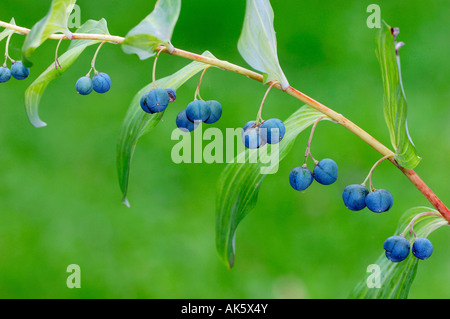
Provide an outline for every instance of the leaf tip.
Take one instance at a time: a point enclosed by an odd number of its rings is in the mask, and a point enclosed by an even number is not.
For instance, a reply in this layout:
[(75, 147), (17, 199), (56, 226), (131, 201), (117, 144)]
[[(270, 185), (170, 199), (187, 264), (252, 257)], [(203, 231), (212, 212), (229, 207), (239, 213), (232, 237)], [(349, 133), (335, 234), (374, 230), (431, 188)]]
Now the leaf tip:
[(128, 208), (129, 208), (131, 207), (129, 202), (127, 198), (125, 196), (122, 200), (122, 204), (124, 205)]

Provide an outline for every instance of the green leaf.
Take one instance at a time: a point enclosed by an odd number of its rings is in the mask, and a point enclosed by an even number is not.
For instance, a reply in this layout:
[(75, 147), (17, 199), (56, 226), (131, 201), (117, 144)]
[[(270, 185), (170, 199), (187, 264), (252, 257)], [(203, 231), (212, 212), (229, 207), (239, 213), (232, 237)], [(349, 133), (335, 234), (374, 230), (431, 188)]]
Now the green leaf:
[[(0, 42), (4, 39), (8, 37), (10, 35), (14, 33), (16, 31), (6, 28), (5, 27), (5, 31), (4, 29), (0, 34)], [(12, 18), (10, 22), (10, 24), (15, 25), (16, 25), (14, 18)]]
[(238, 50), (247, 63), (255, 69), (264, 73), (264, 79), (265, 83), (276, 80), (280, 82), (283, 90), (285, 90), (290, 86), (282, 70), (278, 60), (277, 49), (277, 42), (273, 24), (274, 18), (274, 14), (269, 0), (247, 0), (245, 18), (242, 32), (238, 44)]
[(385, 118), (390, 134), (391, 142), (395, 150), (395, 160), (403, 167), (409, 169), (415, 168), (419, 163), (421, 159), (417, 154), (415, 147), (409, 134), (407, 123), (407, 102), (402, 82), (400, 60), (398, 49), (404, 44), (396, 41), (397, 34), (393, 34), (394, 29), (384, 23), (379, 32), (377, 44), (377, 56), (380, 63), (382, 74), (384, 90), (384, 112)]
[[(143, 94), (149, 91), (154, 87), (152, 82), (139, 91), (134, 97), (129, 107), (120, 131), (119, 139), (117, 147), (116, 160), (120, 187), (123, 195), (123, 204), (129, 207), (129, 203), (127, 199), (128, 186), (131, 163), (134, 152), (139, 139), (157, 125), (161, 120), (163, 113), (155, 114), (149, 114), (142, 111), (140, 104), (140, 100)], [(180, 87), (187, 81), (198, 73), (204, 70), (209, 65), (196, 61), (189, 64), (175, 73), (156, 82), (156, 85), (161, 88), (171, 88), (176, 90)], [(215, 58), (209, 51), (205, 51), (202, 55), (206, 57)]]
[[(267, 173), (274, 173), (278, 168), (279, 163), (289, 152), (292, 148), (298, 135), (304, 130), (315, 122), (319, 118), (324, 115), (308, 106), (303, 106), (285, 121), (286, 131), (285, 137), (279, 144), (271, 145), (268, 144), (260, 149), (263, 155), (260, 157), (258, 162), (247, 160), (251, 157), (256, 155), (257, 150), (247, 150), (239, 154), (236, 158), (233, 163), (227, 165), (219, 180), (217, 189), (216, 212), (216, 247), (221, 260), (230, 268), (233, 266), (235, 253), (235, 238), (236, 230), (239, 224), (248, 213), (255, 207), (260, 187)], [(272, 154), (279, 154), (279, 161), (270, 162), (266, 159)], [(267, 153), (264, 152), (267, 147)]]
[[(367, 282), (367, 278), (363, 279), (355, 288), (349, 298), (368, 299), (406, 299), (415, 277), (420, 260), (414, 257), (412, 253), (403, 261), (396, 263), (389, 261), (385, 256), (384, 251), (375, 263), (380, 267), (381, 281), (381, 288), (369, 288)], [(449, 223), (435, 210), (427, 207), (416, 207), (407, 211), (402, 217), (397, 228), (396, 235), (398, 235), (405, 231), (405, 237), (408, 238), (409, 231), (407, 230), (407, 226), (414, 217), (421, 213), (428, 212), (436, 213), (438, 215), (425, 215), (417, 219), (414, 225), (414, 230), (417, 236), (426, 238), (435, 230)], [(382, 251), (382, 241), (380, 245)]]
[(73, 37), (67, 26), (67, 22), (75, 4), (76, 0), (53, 0), (49, 11), (45, 17), (35, 24), (29, 33), (26, 37), (24, 44), (22, 48), (23, 60), (24, 65), (30, 68), (33, 64), (29, 59), (36, 49), (51, 35), (55, 33), (63, 33), (70, 39)]
[[(62, 68), (55, 69), (55, 63), (52, 63), (28, 88), (25, 93), (25, 103), (27, 114), (32, 125), (38, 128), (46, 126), (47, 124), (40, 120), (38, 113), (39, 103), (44, 92), (49, 83), (63, 74), (76, 60), (87, 47), (100, 42), (101, 41), (87, 40), (74, 40), (71, 43), (67, 51), (58, 58), (60, 64)], [(89, 20), (78, 29), (77, 32), (82, 33), (100, 34), (109, 35), (106, 20), (103, 19), (99, 21)]]
[(155, 55), (155, 49), (160, 45), (164, 45), (171, 51), (174, 49), (170, 42), (173, 32), (181, 10), (181, 0), (158, 0), (152, 13), (150, 14), (128, 33), (122, 45), (123, 51), (128, 54), (137, 54), (142, 61)]

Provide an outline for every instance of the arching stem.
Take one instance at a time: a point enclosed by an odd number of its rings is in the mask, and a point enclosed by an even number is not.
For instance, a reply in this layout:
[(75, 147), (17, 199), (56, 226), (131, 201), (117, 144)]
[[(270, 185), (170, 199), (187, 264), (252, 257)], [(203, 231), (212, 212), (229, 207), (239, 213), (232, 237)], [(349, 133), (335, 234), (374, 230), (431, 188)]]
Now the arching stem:
[(203, 71), (201, 75), (194, 95), (194, 100), (197, 100), (197, 96), (198, 98), (199, 96), (200, 100), (204, 100), (203, 99), (200, 94), (200, 90), (203, 79), (206, 72), (211, 66), (207, 66)]
[(62, 68), (62, 67), (59, 62), (58, 57), (58, 52), (60, 45), (62, 41), (62, 40), (61, 38), (58, 42), (55, 53), (55, 68), (58, 69), (58, 66), (61, 70)]
[(10, 40), (13, 34), (12, 32), (7, 38), (5, 49), (5, 58), (4, 62), (3, 67), (5, 67), (8, 65), (6, 64), (8, 59), (12, 62), (10, 63), (14, 63), (15, 61), (9, 57), (9, 48)]
[(258, 112), (256, 121), (255, 122), (255, 126), (257, 126), (261, 123), (262, 119), (262, 113), (265, 102), (270, 91), (276, 84), (280, 84), (279, 83), (278, 81), (272, 81), (270, 84), (268, 89), (267, 89), (262, 101)]
[(160, 49), (157, 53), (155, 57), (154, 64), (153, 63), (152, 75), (153, 89), (155, 89), (157, 88), (156, 81), (156, 69), (158, 60), (160, 55), (162, 51), (162, 49)]
[(98, 55), (100, 50), (102, 47), (106, 42), (104, 40), (98, 47), (95, 53), (91, 62), (91, 68), (86, 76), (90, 76), (91, 71), (94, 70), (94, 74), (98, 74), (98, 72), (95, 67), (96, 61)]
[(311, 151), (311, 145), (313, 136), (316, 128), (319, 122), (325, 118), (325, 116), (322, 116), (315, 121), (312, 127), (307, 146), (305, 153), (305, 160), (303, 166), (304, 167), (306, 168), (307, 167), (307, 163), (308, 157), (312, 157), (311, 158), (317, 166), (318, 161), (312, 156)]
[(368, 180), (370, 180), (370, 191), (374, 191), (372, 180), (372, 177), (373, 173), (377, 166), (385, 160), (389, 158), (395, 157), (394, 156), (393, 154), (389, 154), (383, 157), (374, 164), (370, 171), (368, 175), (362, 184), (363, 185), (365, 186)]

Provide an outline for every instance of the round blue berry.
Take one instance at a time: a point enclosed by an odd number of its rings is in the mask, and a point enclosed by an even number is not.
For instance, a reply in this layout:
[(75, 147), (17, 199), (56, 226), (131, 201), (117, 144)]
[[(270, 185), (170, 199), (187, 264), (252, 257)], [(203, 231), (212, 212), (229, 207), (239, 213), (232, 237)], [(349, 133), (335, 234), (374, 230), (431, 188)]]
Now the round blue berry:
[(169, 103), (170, 99), (168, 92), (164, 89), (159, 88), (149, 91), (146, 99), (146, 103), (148, 107), (150, 112), (148, 113), (159, 113), (164, 111), (167, 107)]
[(175, 102), (176, 100), (176, 96), (177, 98), (175, 90), (171, 89), (172, 88), (167, 88), (166, 90), (169, 96), (169, 102)]
[(26, 79), (29, 75), (30, 73), (30, 69), (25, 67), (22, 62), (23, 61), (18, 61), (14, 62), (11, 68), (11, 73), (14, 78), (18, 80), (22, 80)]
[(248, 122), (244, 125), (244, 126), (242, 130), (242, 137), (243, 135), (247, 129), (254, 127), (256, 127), (256, 121), (250, 121)]
[(211, 114), (211, 110), (209, 106), (205, 101), (200, 100), (196, 100), (190, 103), (189, 103), (186, 109), (186, 114), (189, 120), (193, 121), (191, 122), (199, 121), (203, 122), (207, 121)]
[(245, 146), (246, 147), (250, 149), (256, 149), (261, 147), (265, 145), (266, 143), (262, 138), (258, 127), (254, 127), (256, 128), (250, 128), (244, 131), (243, 135), (242, 136), (243, 142)]
[(98, 93), (105, 93), (109, 91), (111, 87), (111, 80), (108, 74), (104, 73), (97, 73), (93, 78), (93, 89)]
[(148, 92), (143, 95), (142, 96), (140, 100), (140, 105), (143, 111), (145, 111), (147, 113), (153, 114), (153, 113), (150, 109), (147, 103), (147, 98), (149, 94), (149, 92)]
[(207, 124), (212, 124), (216, 122), (221, 118), (222, 112), (222, 108), (221, 104), (218, 101), (212, 100), (206, 102), (208, 105), (211, 111), (211, 113), (209, 117), (205, 122)]
[(0, 83), (4, 83), (10, 80), (11, 76), (11, 71), (6, 67), (0, 67)]
[(410, 244), (408, 240), (402, 236), (394, 236), (387, 238), (383, 245), (385, 252), (386, 257), (390, 260), (394, 262), (400, 262), (407, 258), (409, 254), (410, 250)]
[(366, 207), (365, 200), (365, 198), (369, 192), (365, 186), (358, 184), (354, 184), (347, 186), (344, 190), (342, 195), (345, 206), (349, 209), (353, 211), (359, 211)]
[(176, 120), (176, 124), (178, 128), (184, 132), (191, 132), (196, 129), (198, 125), (192, 122), (187, 118), (186, 114), (186, 110), (182, 110), (177, 116)]
[(79, 94), (83, 95), (87, 95), (91, 93), (93, 89), (93, 83), (91, 79), (87, 76), (84, 76), (79, 79), (76, 84), (76, 89)]
[(428, 258), (432, 255), (433, 249), (433, 247), (432, 242), (425, 238), (418, 238), (414, 241), (412, 249), (413, 255), (417, 258), (424, 260)]
[(393, 197), (389, 191), (383, 189), (379, 189), (368, 194), (365, 199), (365, 203), (368, 208), (372, 211), (378, 213), (384, 212), (389, 210), (392, 207), (393, 203)]
[(313, 181), (313, 175), (311, 171), (307, 168), (305, 167), (297, 167), (293, 169), (292, 169), (289, 175), (289, 178), (290, 184), (295, 190), (300, 191), (306, 190), (311, 184)]
[(322, 159), (315, 167), (313, 173), (314, 179), (321, 184), (325, 185), (329, 185), (334, 183), (337, 179), (338, 175), (338, 167), (336, 163), (332, 160), (330, 159)]
[(280, 142), (283, 138), (285, 134), (285, 127), (284, 123), (280, 120), (275, 118), (272, 118), (262, 123), (260, 127), (262, 131), (262, 135), (269, 144), (276, 144)]

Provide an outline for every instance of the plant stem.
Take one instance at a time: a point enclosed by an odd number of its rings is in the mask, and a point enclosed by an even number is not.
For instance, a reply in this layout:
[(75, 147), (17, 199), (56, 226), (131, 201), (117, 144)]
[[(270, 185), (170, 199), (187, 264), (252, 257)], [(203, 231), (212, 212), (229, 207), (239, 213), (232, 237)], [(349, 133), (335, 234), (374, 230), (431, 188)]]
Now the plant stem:
[(318, 161), (312, 156), (311, 151), (311, 145), (313, 136), (316, 128), (319, 122), (325, 118), (326, 117), (319, 117), (314, 123), (312, 127), (306, 150), (305, 153), (305, 161), (303, 167), (307, 168), (307, 163), (308, 155), (313, 160), (316, 165), (317, 165)]
[(152, 77), (153, 85), (153, 89), (156, 89), (157, 85), (156, 87), (156, 71), (157, 63), (159, 56), (161, 52), (161, 50), (159, 50), (155, 58), (152, 71)]
[[(348, 129), (372, 147), (383, 156), (389, 155), (394, 156), (393, 152), (361, 128), (343, 116), (303, 93), (293, 87), (289, 87), (285, 92), (327, 116), (337, 123)], [(263, 75), (223, 60), (207, 57), (184, 50), (173, 48), (169, 49), (161, 46), (156, 50), (191, 60), (200, 62), (214, 66), (243, 75), (251, 79), (264, 83)], [(401, 170), (404, 174), (413, 184), (441, 214), (446, 220), (450, 222), (450, 211), (415, 172), (414, 170), (402, 168), (393, 157), (388, 158), (395, 166)], [(123, 37), (98, 34), (90, 34), (74, 33), (72, 40), (77, 40), (81, 39), (102, 41), (117, 44), (121, 44), (126, 39)], [(25, 35), (29, 33), (31, 29), (23, 28), (0, 20), (0, 27), (4, 27)], [(68, 39), (64, 34), (53, 34), (48, 38), (53, 40)], [(282, 90), (279, 83), (272, 85), (278, 89)]]
[(194, 95), (194, 100), (197, 100), (197, 96), (201, 99), (199, 100), (203, 100), (200, 94), (200, 90), (203, 79), (206, 72), (211, 66), (207, 66), (203, 71), (200, 77), (199, 82)]
[(89, 75), (92, 69), (93, 69), (96, 75), (98, 72), (95, 67), (96, 60), (99, 52), (102, 47), (106, 42), (102, 42), (98, 47), (95, 53), (91, 62), (91, 70), (89, 71)]
[(62, 39), (60, 39), (57, 45), (55, 53), (55, 68), (58, 69), (58, 67), (62, 69), (62, 68), (59, 62), (58, 57), (58, 52), (60, 45), (62, 41)]
[(8, 66), (7, 65), (6, 62), (7, 64), (8, 57), (10, 59), (12, 63), (16, 62), (9, 57), (9, 46), (10, 40), (13, 34), (12, 32), (7, 38), (5, 49), (5, 60), (3, 66), (4, 67)]
[(372, 177), (373, 173), (377, 166), (385, 160), (394, 156), (390, 154), (383, 157), (375, 163), (369, 172), (368, 176), (366, 178), (362, 184), (363, 185), (365, 186), (367, 182), (367, 180), (370, 180), (370, 190), (373, 191), (374, 191), (372, 180)]
[(262, 120), (262, 112), (265, 102), (270, 91), (275, 84), (279, 84), (279, 82), (277, 81), (272, 81), (270, 84), (268, 89), (267, 89), (260, 106), (255, 123), (255, 126), (258, 126)]

